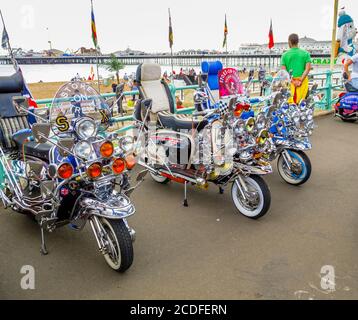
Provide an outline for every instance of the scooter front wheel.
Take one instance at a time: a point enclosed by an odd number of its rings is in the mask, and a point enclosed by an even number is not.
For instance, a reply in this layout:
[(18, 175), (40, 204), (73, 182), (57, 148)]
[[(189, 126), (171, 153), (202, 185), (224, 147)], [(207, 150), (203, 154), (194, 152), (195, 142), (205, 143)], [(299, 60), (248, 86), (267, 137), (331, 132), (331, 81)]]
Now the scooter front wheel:
[(271, 194), (269, 188), (264, 180), (259, 176), (253, 175), (248, 177), (242, 177), (242, 181), (244, 182), (245, 186), (242, 185), (242, 184), (239, 178), (233, 183), (232, 190), (232, 198), (235, 205), (238, 211), (243, 215), (248, 218), (256, 220), (266, 215), (270, 208), (271, 204)]
[(310, 179), (312, 171), (312, 167), (311, 162), (308, 156), (303, 151), (287, 150), (288, 153), (292, 161), (292, 164), (288, 165), (285, 160), (284, 155), (281, 153), (277, 163), (279, 173), (282, 179), (287, 183), (294, 186), (299, 186), (304, 184)]
[(106, 253), (103, 255), (108, 265), (114, 270), (118, 272), (123, 273), (129, 269), (133, 263), (134, 258), (133, 247), (133, 241), (127, 226), (123, 220), (110, 220), (103, 218), (99, 220), (105, 232), (103, 239), (106, 245)]

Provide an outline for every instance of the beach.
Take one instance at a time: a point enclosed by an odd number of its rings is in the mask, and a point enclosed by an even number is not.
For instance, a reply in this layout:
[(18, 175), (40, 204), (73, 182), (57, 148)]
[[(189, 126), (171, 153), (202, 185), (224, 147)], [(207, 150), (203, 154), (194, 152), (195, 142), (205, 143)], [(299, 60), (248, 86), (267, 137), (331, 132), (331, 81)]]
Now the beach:
[[(28, 84), (30, 90), (32, 94), (36, 100), (43, 99), (49, 99), (54, 97), (56, 93), (60, 88), (62, 86), (68, 82), (45, 82), (43, 83), (32, 83)], [(111, 93), (112, 91), (111, 83), (107, 84), (106, 86), (102, 84), (101, 87), (101, 93)], [(87, 82), (90, 83), (93, 87), (97, 89), (98, 88), (97, 83), (98, 82), (92, 81)], [(126, 90), (126, 91), (131, 89), (127, 85)]]

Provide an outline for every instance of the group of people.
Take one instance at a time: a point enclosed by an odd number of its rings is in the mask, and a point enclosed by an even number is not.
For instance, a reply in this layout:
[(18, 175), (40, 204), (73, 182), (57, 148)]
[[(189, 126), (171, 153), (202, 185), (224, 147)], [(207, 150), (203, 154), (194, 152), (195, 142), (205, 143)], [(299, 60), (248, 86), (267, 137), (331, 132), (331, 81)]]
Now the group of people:
[(168, 82), (175, 78), (180, 79), (182, 79), (187, 76), (192, 83), (196, 83), (197, 75), (197, 74), (194, 68), (188, 69), (190, 70), (184, 70), (182, 67), (177, 75), (176, 70), (173, 70), (169, 75), (167, 71), (165, 71), (163, 75), (163, 79)]
[[(291, 88), (291, 103), (297, 103), (307, 97), (309, 89), (309, 81), (308, 77), (312, 67), (312, 63), (311, 56), (309, 52), (300, 48), (299, 45), (299, 36), (296, 34), (291, 34), (288, 39), (289, 50), (282, 55), (281, 62), (281, 68), (290, 73), (292, 77)], [(345, 77), (347, 80), (347, 91), (358, 91), (358, 53), (352, 57), (346, 60), (344, 65)], [(164, 72), (163, 79), (169, 82), (174, 78), (182, 78), (185, 76), (189, 78), (193, 84), (198, 76), (194, 68), (185, 71), (182, 67), (177, 75), (174, 69), (169, 76), (167, 71)], [(130, 87), (132, 91), (136, 90), (138, 85), (132, 77), (125, 74), (124, 79), (125, 83)], [(266, 72), (263, 66), (260, 66), (258, 74), (261, 79)], [(354, 70), (351, 73), (349, 70), (352, 65)], [(115, 93), (116, 89), (113, 85), (113, 90)]]

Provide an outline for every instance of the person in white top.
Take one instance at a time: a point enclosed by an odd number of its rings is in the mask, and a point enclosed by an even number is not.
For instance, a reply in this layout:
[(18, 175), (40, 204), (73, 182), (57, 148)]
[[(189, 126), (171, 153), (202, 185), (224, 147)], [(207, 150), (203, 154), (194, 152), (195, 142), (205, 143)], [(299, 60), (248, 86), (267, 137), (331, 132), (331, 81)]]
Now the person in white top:
[[(350, 82), (349, 83), (350, 86), (353, 86), (358, 92), (358, 54), (356, 54), (352, 57), (347, 59), (347, 60), (344, 66), (344, 69), (346, 76)], [(350, 74), (349, 68), (352, 64), (353, 66), (353, 68), (351, 73)]]

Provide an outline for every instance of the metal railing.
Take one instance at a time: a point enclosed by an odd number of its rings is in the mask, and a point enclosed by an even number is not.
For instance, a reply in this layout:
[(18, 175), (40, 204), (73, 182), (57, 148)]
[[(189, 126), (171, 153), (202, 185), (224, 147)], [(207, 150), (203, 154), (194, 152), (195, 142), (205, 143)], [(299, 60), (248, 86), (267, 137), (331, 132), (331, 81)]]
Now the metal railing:
[(311, 81), (322, 85), (316, 89), (322, 94), (321, 100), (316, 102), (315, 105), (316, 109), (327, 111), (332, 110), (332, 106), (338, 101), (339, 97), (334, 97), (334, 91), (340, 91), (344, 90), (342, 81), (340, 77), (334, 79), (334, 75), (343, 74), (339, 71), (335, 71), (327, 70), (320, 73), (311, 74), (310, 79)]
[[(334, 75), (341, 74), (341, 72), (328, 70), (323, 72), (312, 74), (309, 77), (311, 83), (316, 83), (320, 84), (317, 90), (322, 94), (321, 101), (315, 102), (315, 107), (320, 110), (326, 110), (328, 111), (332, 109), (332, 105), (338, 100), (338, 97), (334, 98), (334, 91), (344, 90), (342, 86), (339, 78), (334, 78)], [(170, 85), (170, 90), (175, 100), (178, 92), (180, 92), (181, 97), (184, 97), (184, 92), (188, 90), (197, 90), (198, 85), (185, 86), (181, 87), (175, 87), (174, 85)], [(133, 115), (127, 115), (125, 116), (117, 116), (113, 118), (115, 123), (125, 123), (134, 121)], [(195, 109), (194, 107), (178, 108), (175, 102), (175, 114), (191, 114)], [(48, 108), (51, 106), (53, 99), (42, 99), (35, 102), (38, 104)], [(117, 133), (125, 132), (133, 128), (133, 125), (128, 125), (116, 130)], [(252, 80), (251, 87), (252, 92), (256, 92), (257, 87), (260, 82), (257, 80)], [(124, 96), (138, 96), (140, 91), (134, 91), (123, 92)], [(107, 93), (101, 95), (106, 99), (116, 98), (116, 93)], [(243, 81), (244, 85), (248, 81)], [(269, 78), (268, 81), (273, 80)]]

